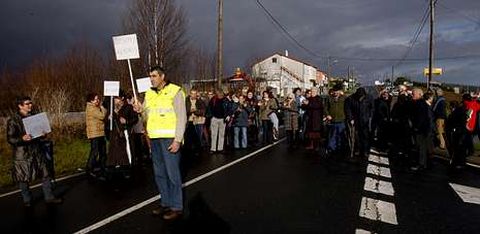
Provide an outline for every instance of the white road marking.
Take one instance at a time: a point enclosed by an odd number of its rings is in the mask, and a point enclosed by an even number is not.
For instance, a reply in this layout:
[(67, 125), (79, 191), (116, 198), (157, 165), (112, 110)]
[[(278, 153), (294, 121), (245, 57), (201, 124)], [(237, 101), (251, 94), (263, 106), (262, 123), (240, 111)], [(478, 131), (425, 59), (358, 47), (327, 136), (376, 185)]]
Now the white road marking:
[[(373, 175), (377, 177), (381, 177), (391, 179), (391, 173), (389, 168), (389, 162), (388, 158), (380, 155), (387, 155), (374, 150), (370, 151), (376, 155), (369, 154), (369, 162), (382, 165), (380, 166), (372, 164), (368, 164), (367, 169), (367, 175), (365, 179), (364, 190), (378, 194), (381, 194), (394, 197), (394, 189), (392, 183), (390, 182), (368, 176), (369, 175)], [(361, 206), (359, 212), (359, 216), (365, 218), (375, 221), (378, 221), (395, 225), (398, 225), (395, 204), (390, 202), (380, 200), (367, 197), (362, 197)], [(356, 229), (356, 233), (371, 233), (373, 232), (360, 229)]]
[(376, 221), (380, 221), (391, 224), (398, 225), (396, 214), (395, 204), (388, 202), (365, 197), (362, 198), (360, 213), (358, 214), (362, 217), (372, 220)]
[[(83, 234), (97, 229), (105, 225), (123, 217), (156, 201), (159, 200), (161, 196), (157, 195), (156, 196), (122, 211), (117, 213), (102, 220), (89, 226), (82, 229), (73, 234)], [(193, 179), (183, 184), (183, 188), (188, 186), (204, 179), (212, 175), (228, 168), (238, 163), (256, 155), (257, 154), (267, 149), (272, 147), (286, 139), (282, 139), (270, 145), (264, 147), (232, 162), (209, 172)]]
[(387, 178), (391, 178), (391, 176), (390, 169), (385, 167), (369, 164), (367, 168), (367, 173), (370, 174), (378, 176), (381, 176)]
[(374, 155), (369, 155), (369, 159), (367, 159), (371, 162), (384, 165), (388, 166), (389, 165), (389, 161), (387, 157), (385, 157)]
[(392, 184), (389, 182), (384, 181), (376, 179), (370, 178), (371, 177), (366, 177), (364, 188), (365, 191), (369, 191), (371, 192), (378, 193), (390, 196), (394, 196), (394, 190)]
[[(85, 172), (80, 172), (75, 174), (63, 177), (56, 179), (55, 178), (55, 182), (58, 182), (72, 178), (77, 177), (81, 175), (85, 174)], [(7, 193), (1, 194), (0, 197), (1, 198), (18, 193), (21, 191), (18, 189)], [(40, 183), (38, 184), (37, 184), (30, 186), (31, 189), (36, 188), (42, 186), (42, 184)]]
[(464, 202), (469, 203), (476, 204), (480, 204), (480, 189), (478, 188), (462, 185), (457, 184), (453, 183), (449, 183), (452, 188)]
[(355, 232), (355, 234), (371, 234), (372, 232), (361, 229), (356, 229)]
[(387, 156), (387, 153), (376, 151), (378, 150), (371, 149), (370, 151), (375, 154), (385, 156)]

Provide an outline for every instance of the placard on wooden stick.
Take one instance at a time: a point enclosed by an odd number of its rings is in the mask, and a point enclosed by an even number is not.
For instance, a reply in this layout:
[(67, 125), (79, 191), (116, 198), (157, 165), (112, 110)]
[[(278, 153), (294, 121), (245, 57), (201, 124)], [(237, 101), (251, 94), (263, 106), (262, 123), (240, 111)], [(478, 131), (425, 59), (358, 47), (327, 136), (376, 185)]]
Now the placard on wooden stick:
[[(113, 111), (113, 97), (115, 96), (119, 96), (120, 90), (120, 82), (118, 81), (104, 81), (104, 96), (110, 96), (110, 115), (112, 115)], [(110, 130), (114, 129), (113, 128), (113, 120), (114, 119), (110, 118)]]
[(117, 60), (127, 60), (128, 62), (129, 71), (131, 80), (132, 89), (135, 100), (137, 100), (136, 90), (135, 87), (131, 65), (130, 59), (136, 59), (140, 58), (138, 46), (137, 38), (136, 34), (129, 34), (127, 35), (117, 36), (113, 37), (113, 41)]
[(140, 58), (138, 46), (137, 38), (136, 34), (128, 34), (130, 35), (114, 36), (113, 39), (114, 47), (117, 60), (121, 60), (136, 59)]
[(118, 81), (104, 81), (104, 96), (118, 96), (120, 91), (120, 82)]

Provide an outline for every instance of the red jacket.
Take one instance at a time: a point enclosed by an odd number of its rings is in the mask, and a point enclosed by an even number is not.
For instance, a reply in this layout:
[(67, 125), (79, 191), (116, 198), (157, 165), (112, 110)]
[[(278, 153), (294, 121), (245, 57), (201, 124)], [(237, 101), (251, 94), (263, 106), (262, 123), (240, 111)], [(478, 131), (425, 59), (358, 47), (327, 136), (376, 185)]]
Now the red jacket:
[(464, 105), (467, 111), (467, 126), (466, 126), (468, 131), (473, 132), (475, 129), (477, 116), (477, 112), (480, 111), (480, 103), (475, 100), (464, 100)]

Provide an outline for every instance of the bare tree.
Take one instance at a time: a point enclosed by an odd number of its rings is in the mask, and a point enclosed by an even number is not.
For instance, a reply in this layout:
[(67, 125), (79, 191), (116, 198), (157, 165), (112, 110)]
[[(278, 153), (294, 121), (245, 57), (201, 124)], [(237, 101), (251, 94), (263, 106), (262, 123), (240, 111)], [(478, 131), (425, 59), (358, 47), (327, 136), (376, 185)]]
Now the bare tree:
[(184, 9), (176, 4), (175, 0), (137, 0), (132, 2), (130, 9), (124, 23), (124, 27), (126, 32), (137, 34), (142, 63), (145, 70), (154, 65), (159, 65), (165, 68), (169, 74), (169, 77), (180, 81), (181, 73), (181, 66), (185, 65), (186, 58), (188, 54), (188, 42), (186, 34), (187, 30), (187, 19)]
[[(192, 49), (191, 54), (191, 58), (189, 68), (190, 73), (189, 76), (192, 80), (202, 81), (211, 80), (215, 78), (216, 61), (216, 56), (214, 51), (207, 51), (201, 48), (197, 49)], [(195, 88), (205, 91), (212, 87), (208, 87), (206, 83), (202, 82), (195, 85)]]

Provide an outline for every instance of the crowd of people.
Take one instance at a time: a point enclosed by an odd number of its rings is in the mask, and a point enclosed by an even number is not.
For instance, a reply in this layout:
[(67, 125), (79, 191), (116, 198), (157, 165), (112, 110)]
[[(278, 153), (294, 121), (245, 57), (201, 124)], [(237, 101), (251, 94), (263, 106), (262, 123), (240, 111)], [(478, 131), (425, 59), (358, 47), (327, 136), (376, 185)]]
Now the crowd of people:
[[(180, 162), (181, 151), (193, 155), (205, 153), (217, 156), (233, 151), (270, 144), (279, 140), (282, 125), (288, 146), (292, 150), (303, 149), (325, 156), (341, 155), (359, 159), (367, 157), (372, 146), (397, 157), (406, 156), (412, 164), (411, 170), (423, 170), (429, 166), (429, 160), (435, 146), (449, 154), (453, 166), (463, 167), (466, 157), (474, 153), (473, 136), (480, 128), (477, 113), (480, 109), (480, 102), (468, 94), (463, 95), (462, 101), (447, 102), (441, 89), (425, 92), (419, 88), (408, 89), (402, 85), (397, 88), (398, 94), (394, 95), (386, 90), (380, 90), (377, 98), (361, 86), (353, 94), (346, 96), (342, 86), (335, 86), (325, 95), (320, 95), (319, 89), (304, 90), (297, 88), (284, 97), (277, 97), (273, 90), (229, 92), (219, 90), (204, 92), (192, 89), (186, 94), (181, 87), (168, 81), (162, 67), (153, 67), (150, 71), (152, 88), (146, 92), (142, 103), (123, 91), (113, 99), (113, 112), (109, 113), (109, 104), (103, 106), (100, 94), (91, 93), (87, 96), (86, 111), (86, 129), (91, 148), (86, 167), (87, 174), (104, 179), (113, 173), (119, 173), (126, 178), (130, 177), (131, 168), (151, 159), (156, 184), (162, 196), (160, 206), (152, 211), (156, 215), (161, 215), (165, 219), (175, 219), (182, 214), (183, 207)], [(19, 185), (25, 206), (31, 206), (29, 183), (37, 178), (42, 178), (45, 197), (48, 203), (61, 203), (61, 199), (55, 198), (51, 190), (51, 176), (42, 158), (42, 139), (33, 139), (26, 133), (21, 123), (21, 119), (31, 115), (31, 98), (23, 97), (17, 101), (18, 112), (7, 122), (7, 138), (14, 150), (14, 179)]]

